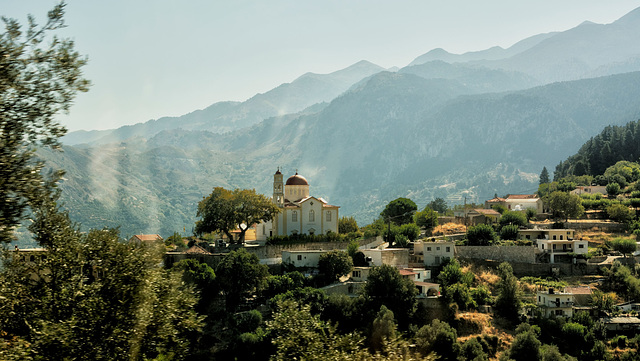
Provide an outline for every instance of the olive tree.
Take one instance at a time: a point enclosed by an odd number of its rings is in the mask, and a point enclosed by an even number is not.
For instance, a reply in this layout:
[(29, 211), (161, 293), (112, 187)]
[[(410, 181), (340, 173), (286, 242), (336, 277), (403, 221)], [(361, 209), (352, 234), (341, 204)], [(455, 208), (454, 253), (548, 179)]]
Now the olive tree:
[(81, 69), (87, 60), (74, 50), (73, 41), (49, 35), (64, 26), (64, 2), (49, 11), (46, 23), (40, 27), (30, 15), (26, 30), (14, 19), (3, 18), (5, 30), (0, 37), (0, 242), (9, 242), (12, 238), (13, 230), (23, 218), (26, 210), (33, 204), (34, 200), (53, 188), (63, 173), (56, 170), (43, 175), (44, 163), (36, 157), (35, 152), (38, 147), (60, 148), (59, 138), (66, 133), (66, 129), (55, 119), (59, 113), (68, 112), (77, 92), (88, 91), (89, 82), (82, 77)]

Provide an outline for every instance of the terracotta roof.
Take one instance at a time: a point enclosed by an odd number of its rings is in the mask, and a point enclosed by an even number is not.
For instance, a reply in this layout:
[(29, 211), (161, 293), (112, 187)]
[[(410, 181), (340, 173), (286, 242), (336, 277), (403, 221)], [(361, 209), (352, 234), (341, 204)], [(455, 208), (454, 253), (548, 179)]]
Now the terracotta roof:
[(495, 216), (500, 216), (500, 213), (492, 209), (474, 209), (472, 210), (481, 214)]
[(300, 175), (296, 172), (296, 174), (288, 178), (285, 184), (286, 185), (309, 185), (307, 181), (304, 177)]
[(539, 198), (537, 195), (533, 194), (527, 195), (509, 194), (506, 199), (508, 200), (511, 199), (535, 199)]
[(592, 291), (590, 287), (586, 286), (587, 287), (565, 287), (564, 291), (565, 293), (578, 294), (591, 294)]
[(492, 199), (487, 201), (487, 202), (494, 203), (499, 202), (503, 202), (507, 200), (504, 198), (496, 197)]
[(402, 270), (399, 270), (400, 275), (404, 276), (409, 275), (414, 275), (418, 273), (410, 271), (404, 269), (400, 269)]
[(212, 254), (201, 247), (197, 245), (195, 245), (193, 246), (184, 252), (184, 253), (189, 254)]
[(160, 235), (156, 234), (142, 234), (138, 235), (135, 235), (131, 238), (135, 238), (140, 241), (152, 241), (161, 240), (163, 239)]

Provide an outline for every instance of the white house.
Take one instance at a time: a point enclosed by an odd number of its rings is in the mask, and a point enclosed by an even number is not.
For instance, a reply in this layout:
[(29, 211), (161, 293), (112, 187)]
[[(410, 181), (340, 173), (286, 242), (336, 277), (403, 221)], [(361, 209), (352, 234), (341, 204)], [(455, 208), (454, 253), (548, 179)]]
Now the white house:
[(321, 255), (329, 252), (325, 250), (299, 250), (297, 251), (282, 251), (282, 263), (284, 264), (291, 265), (297, 267), (313, 268), (317, 268), (319, 264), (319, 259)]
[(434, 242), (416, 242), (414, 246), (414, 253), (418, 254), (423, 256), (425, 266), (437, 266), (450, 259), (454, 258), (455, 252), (455, 243), (451, 241), (436, 241)]
[(572, 293), (566, 292), (560, 292), (556, 291), (552, 288), (544, 291), (538, 291), (536, 294), (538, 307), (545, 317), (556, 316), (561, 316), (569, 318), (573, 315), (574, 297)]

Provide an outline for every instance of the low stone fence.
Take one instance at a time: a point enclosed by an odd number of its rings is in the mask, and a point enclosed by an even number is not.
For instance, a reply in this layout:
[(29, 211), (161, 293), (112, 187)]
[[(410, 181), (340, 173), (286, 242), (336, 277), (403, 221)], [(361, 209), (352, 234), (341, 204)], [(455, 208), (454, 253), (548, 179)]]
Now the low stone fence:
[(456, 253), (456, 257), (472, 259), (491, 260), (501, 262), (508, 262), (535, 263), (536, 257), (536, 248), (531, 246), (456, 246), (455, 249)]
[[(599, 229), (606, 232), (624, 232), (627, 226), (625, 224), (613, 222), (605, 221), (589, 220), (591, 221), (571, 222), (572, 221), (563, 223), (565, 229), (585, 230), (589, 230), (595, 228)], [(551, 229), (554, 223), (535, 223), (534, 226), (541, 229)]]
[[(283, 245), (271, 245), (252, 247), (247, 247), (246, 250), (250, 253), (256, 254), (259, 259), (269, 259), (280, 258), (283, 250), (284, 251), (315, 250), (346, 250), (350, 242), (314, 242), (310, 243), (289, 244)], [(368, 248), (374, 248), (369, 245), (378, 245), (384, 243), (380, 237), (372, 238), (358, 241), (361, 247), (365, 246)]]
[[(551, 263), (531, 263), (509, 262), (513, 269), (514, 275), (519, 277), (526, 276), (542, 277), (549, 276), (567, 276), (590, 275), (598, 274), (601, 267), (610, 267), (610, 265), (601, 265), (582, 263), (575, 264), (563, 263), (549, 264)], [(496, 269), (502, 261), (472, 259), (466, 259), (467, 262), (480, 266), (490, 268)]]

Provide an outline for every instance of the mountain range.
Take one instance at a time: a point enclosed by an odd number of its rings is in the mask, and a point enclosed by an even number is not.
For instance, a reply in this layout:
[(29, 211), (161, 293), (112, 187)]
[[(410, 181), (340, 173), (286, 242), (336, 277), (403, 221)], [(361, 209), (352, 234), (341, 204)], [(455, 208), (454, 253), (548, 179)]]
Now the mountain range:
[(401, 196), (412, 198), (421, 208), (435, 197), (445, 197), (451, 204), (464, 201), (481, 202), (495, 194), (535, 192), (540, 169), (559, 163), (607, 125), (621, 125), (640, 117), (640, 45), (635, 38), (640, 32), (640, 9), (635, 10), (613, 23), (605, 25), (585, 23), (567, 31), (533, 36), (507, 49), (496, 48), (458, 55), (437, 49), (420, 56), (406, 67), (392, 72), (365, 61), (327, 75), (309, 73), (244, 102), (221, 102), (179, 117), (168, 117), (106, 131), (73, 132), (64, 137), (64, 152), (41, 151), (41, 155), (51, 166), (68, 171), (62, 184), (62, 200), (73, 219), (88, 227), (120, 226), (123, 234), (190, 232), (194, 222), (197, 202), (216, 186), (252, 188), (268, 195), (277, 166), (287, 175), (298, 171), (311, 183), (311, 193), (342, 207), (339, 214), (353, 216), (361, 223), (371, 222), (389, 201)]

